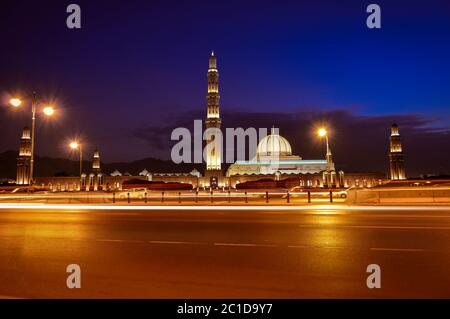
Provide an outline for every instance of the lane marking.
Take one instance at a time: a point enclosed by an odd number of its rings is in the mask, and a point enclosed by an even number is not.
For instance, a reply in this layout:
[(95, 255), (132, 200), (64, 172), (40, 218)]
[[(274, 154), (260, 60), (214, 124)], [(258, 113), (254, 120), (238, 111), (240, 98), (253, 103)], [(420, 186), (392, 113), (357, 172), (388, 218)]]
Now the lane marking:
[(418, 229), (439, 230), (450, 230), (450, 227), (440, 226), (384, 226), (364, 225), (343, 225), (341, 226), (337, 225), (336, 228), (351, 228), (372, 229)]
[(193, 242), (175, 241), (161, 241), (151, 240), (153, 241), (149, 241), (149, 243), (154, 244), (173, 244), (190, 245), (207, 245), (207, 243), (199, 242)]
[(311, 224), (297, 225), (297, 227), (302, 228), (344, 228), (367, 229), (398, 229), (409, 230), (407, 229), (414, 230), (450, 230), (450, 225), (449, 227), (443, 226), (386, 226), (364, 225), (334, 225), (330, 224), (328, 225), (323, 225), (319, 223), (317, 224)]
[(218, 242), (220, 243), (214, 243), (214, 246), (224, 246), (243, 247), (276, 247), (276, 245), (268, 244), (264, 244), (246, 243), (222, 243)]
[(96, 241), (103, 242), (119, 242), (136, 243), (141, 243), (144, 241), (134, 240), (130, 240), (114, 239), (96, 239)]
[[(283, 245), (269, 244), (247, 243), (233, 243), (215, 242), (212, 246), (239, 247), (283, 247)], [(424, 252), (429, 250), (417, 248), (397, 248), (375, 247), (371, 247), (369, 248), (361, 248), (361, 250), (366, 249), (373, 251), (382, 251), (405, 252)], [(205, 242), (199, 242), (177, 241), (168, 241), (152, 240), (147, 243), (154, 244), (184, 245), (208, 245), (211, 243)], [(333, 246), (325, 246), (303, 245), (287, 245), (288, 248), (303, 249), (354, 249), (353, 247)], [(100, 242), (111, 242), (134, 243), (143, 243), (146, 241), (136, 240), (108, 239), (95, 239), (95, 241)], [(89, 238), (84, 239), (60, 238), (52, 238), (50, 239), (70, 240), (85, 241), (89, 241)], [(16, 236), (5, 236), (8, 237), (18, 237)]]
[(354, 217), (368, 217), (375, 218), (373, 217), (380, 218), (406, 218), (404, 217), (413, 218), (430, 218), (449, 219), (450, 215), (418, 215), (406, 214), (408, 215), (402, 214), (395, 214), (391, 213), (381, 214), (376, 214), (366, 215), (360, 214), (354, 213), (356, 214), (349, 215), (347, 216)]
[[(311, 246), (305, 245), (290, 245), (286, 246), (289, 248), (310, 249), (343, 249), (346, 247), (338, 246), (315, 246), (309, 245)], [(346, 248), (350, 249), (352, 248), (348, 247)]]
[[(273, 244), (242, 243), (229, 243), (217, 242), (212, 244), (215, 246), (244, 247), (277, 247), (277, 245)], [(148, 243), (155, 244), (161, 244), (184, 245), (207, 245), (210, 243), (204, 242), (197, 242), (175, 241), (163, 241), (153, 240)], [(324, 246), (302, 245), (288, 245), (287, 248), (310, 249), (344, 249), (347, 247), (340, 246)], [(371, 247), (370, 250), (377, 251), (393, 251), (416, 252), (421, 252), (425, 251), (424, 249), (412, 248), (391, 248), (375, 247)], [(105, 242), (121, 242), (138, 243), (143, 241), (133, 240), (107, 239), (96, 239), (96, 241)], [(352, 249), (350, 246), (346, 249)]]
[(377, 251), (396, 251), (413, 252), (421, 252), (425, 251), (424, 249), (406, 248), (370, 248), (370, 250)]

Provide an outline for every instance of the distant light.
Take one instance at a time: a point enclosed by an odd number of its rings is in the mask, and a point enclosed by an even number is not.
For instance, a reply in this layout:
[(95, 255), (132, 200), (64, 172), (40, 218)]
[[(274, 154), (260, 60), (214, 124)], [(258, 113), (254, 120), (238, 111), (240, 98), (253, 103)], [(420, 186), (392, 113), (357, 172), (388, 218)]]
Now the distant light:
[(80, 146), (79, 145), (78, 142), (71, 142), (69, 146), (71, 147), (69, 148), (76, 149)]
[(49, 106), (48, 106), (43, 109), (43, 113), (48, 116), (52, 116), (53, 115), (55, 111), (54, 111), (53, 107)]
[(318, 135), (322, 137), (327, 135), (327, 130), (324, 128), (320, 128), (318, 131)]
[(10, 104), (14, 107), (19, 107), (22, 103), (22, 101), (18, 98), (11, 98), (9, 101)]

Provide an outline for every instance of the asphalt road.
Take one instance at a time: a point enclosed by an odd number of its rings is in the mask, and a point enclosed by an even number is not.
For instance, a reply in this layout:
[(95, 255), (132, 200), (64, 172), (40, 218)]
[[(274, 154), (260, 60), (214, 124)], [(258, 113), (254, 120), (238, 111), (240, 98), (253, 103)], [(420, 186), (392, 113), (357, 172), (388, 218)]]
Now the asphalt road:
[[(293, 211), (245, 210), (224, 211), (218, 208), (210, 211), (150, 210), (115, 210), (0, 209), (0, 296), (11, 297), (40, 298), (111, 297), (138, 298), (314, 298), (381, 297), (394, 298), (417, 297), (450, 297), (450, 211), (404, 210), (347, 210), (319, 209)], [(81, 289), (67, 289), (66, 284), (66, 267), (70, 264), (79, 264), (81, 268)], [(381, 289), (368, 289), (366, 285), (366, 266), (377, 263), (381, 268)]]

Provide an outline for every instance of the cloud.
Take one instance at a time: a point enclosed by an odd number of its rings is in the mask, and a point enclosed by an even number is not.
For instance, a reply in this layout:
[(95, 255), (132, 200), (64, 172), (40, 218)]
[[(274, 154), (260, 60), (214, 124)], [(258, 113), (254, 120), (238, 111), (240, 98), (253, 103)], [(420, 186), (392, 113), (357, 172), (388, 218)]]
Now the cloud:
[(174, 129), (178, 127), (184, 127), (190, 129), (193, 133), (193, 121), (196, 119), (203, 119), (204, 115), (203, 113), (195, 111), (190, 111), (179, 114), (175, 117), (172, 115), (168, 115), (163, 118), (162, 121), (165, 125), (155, 126), (151, 126), (135, 128), (130, 132), (130, 136), (136, 138), (143, 140), (152, 148), (161, 151), (167, 151), (167, 155), (170, 156), (170, 148), (175, 143), (171, 141), (171, 134)]
[[(240, 127), (270, 128), (274, 126), (280, 129), (280, 134), (287, 138), (292, 146), (294, 154), (300, 155), (305, 159), (323, 158), (325, 150), (324, 141), (319, 139), (315, 133), (318, 127), (323, 125), (329, 128), (330, 142), (335, 162), (338, 168), (348, 172), (365, 171), (387, 172), (388, 160), (390, 126), (395, 122), (399, 125), (404, 147), (406, 168), (409, 175), (417, 175), (423, 173), (450, 173), (450, 129), (436, 126), (437, 119), (418, 114), (399, 114), (378, 116), (360, 115), (348, 110), (337, 109), (329, 111), (301, 110), (289, 113), (282, 112), (258, 113), (243, 112), (238, 110), (222, 112), (222, 129)], [(170, 140), (171, 131), (177, 127), (186, 127), (193, 133), (193, 119), (204, 119), (205, 113), (189, 111), (172, 118), (163, 119), (165, 124), (158, 127), (150, 127), (133, 130), (132, 136), (144, 140), (151, 146), (170, 155), (170, 149), (175, 142)]]

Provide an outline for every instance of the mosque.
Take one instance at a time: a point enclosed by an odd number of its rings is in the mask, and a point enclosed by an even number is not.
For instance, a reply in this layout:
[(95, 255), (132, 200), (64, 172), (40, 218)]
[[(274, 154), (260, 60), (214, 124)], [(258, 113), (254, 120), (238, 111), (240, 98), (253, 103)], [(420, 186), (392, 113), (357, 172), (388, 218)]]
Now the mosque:
[[(270, 134), (261, 139), (258, 144), (255, 157), (248, 161), (238, 160), (224, 172), (221, 167), (222, 161), (219, 142), (214, 135), (208, 137), (206, 143), (206, 162), (204, 175), (196, 170), (185, 174), (173, 173), (151, 173), (145, 167), (137, 177), (115, 171), (107, 174), (101, 171), (100, 153), (96, 149), (90, 174), (82, 173), (80, 177), (35, 177), (34, 185), (58, 191), (67, 190), (71, 191), (80, 190), (92, 191), (105, 190), (120, 190), (127, 180), (136, 180), (157, 182), (190, 184), (193, 188), (198, 189), (236, 188), (238, 184), (263, 180), (281, 181), (286, 180), (294, 181), (295, 185), (303, 187), (326, 188), (369, 187), (379, 185), (388, 180), (386, 175), (381, 173), (345, 173), (341, 170), (336, 170), (327, 136), (325, 130), (323, 135), (326, 139), (326, 152), (323, 159), (304, 159), (300, 156), (293, 153), (290, 143), (273, 128)], [(207, 129), (211, 128), (221, 130), (221, 121), (219, 103), (219, 75), (216, 56), (213, 51), (209, 58), (209, 66), (207, 76), (207, 109), (205, 123)], [(30, 130), (25, 127), (20, 144), (19, 156), (17, 162), (17, 185), (30, 185)], [(393, 125), (391, 129), (391, 149), (389, 154), (390, 166), (390, 179), (406, 179), (403, 164), (403, 155), (397, 125)]]
[(252, 161), (237, 161), (231, 165), (227, 172), (227, 176), (240, 175), (250, 175), (254, 174), (258, 175), (277, 174), (311, 174), (318, 173), (329, 170), (334, 172), (334, 162), (328, 163), (327, 160), (303, 160), (299, 155), (292, 155), (291, 147), (288, 141), (283, 137), (273, 132), (271, 134), (263, 138), (258, 145), (256, 156)]

